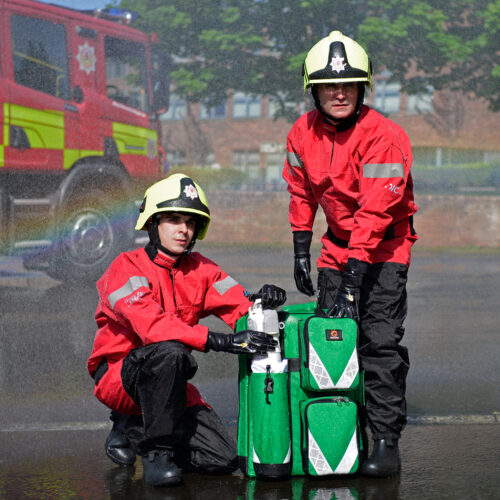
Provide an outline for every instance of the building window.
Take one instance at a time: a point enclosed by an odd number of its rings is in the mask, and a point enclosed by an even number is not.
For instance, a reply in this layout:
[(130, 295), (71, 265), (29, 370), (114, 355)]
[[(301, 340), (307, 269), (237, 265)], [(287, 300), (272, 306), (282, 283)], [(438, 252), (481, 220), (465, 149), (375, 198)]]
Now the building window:
[(232, 164), (233, 168), (240, 170), (247, 173), (249, 180), (259, 179), (260, 159), (260, 154), (258, 150), (234, 150), (232, 153)]
[(381, 112), (391, 114), (398, 113), (400, 109), (400, 91), (401, 85), (397, 82), (389, 82), (386, 80), (380, 80), (375, 83), (374, 104), (375, 109)]
[(166, 160), (165, 171), (167, 172), (172, 167), (182, 165), (186, 165), (186, 150), (166, 150)]
[[(274, 119), (275, 116), (282, 111), (281, 103), (279, 97), (273, 96), (268, 98), (268, 112), (267, 114), (269, 119)], [(294, 110), (296, 107), (296, 103), (288, 101), (284, 104), (285, 111), (290, 110)]]
[(301, 115), (306, 112), (306, 101), (296, 102), (287, 100), (284, 104), (284, 110), (282, 109), (280, 100), (283, 100), (284, 96), (280, 98), (275, 96), (268, 97), (268, 102), (267, 117), (270, 119), (274, 119), (279, 113), (280, 115), (283, 110), (286, 116), (290, 116), (295, 113)]
[(283, 166), (285, 162), (285, 153), (280, 152), (278, 153), (269, 153), (265, 155), (266, 167), (266, 181), (274, 184), (275, 183), (279, 184), (282, 183), (282, 174)]
[(202, 103), (200, 106), (200, 119), (204, 120), (219, 119), (224, 119), (226, 116), (226, 100), (216, 106), (209, 107)]
[(174, 94), (171, 94), (169, 102), (169, 108), (167, 112), (161, 115), (161, 120), (167, 121), (182, 120), (186, 117), (186, 105), (185, 100)]
[(235, 92), (233, 99), (233, 110), (232, 114), (233, 118), (259, 118), (261, 115), (261, 96), (254, 96), (240, 92)]
[(433, 113), (433, 97), (434, 95), (432, 87), (428, 87), (427, 91), (422, 93), (414, 94), (409, 94), (407, 97), (407, 101), (406, 112), (408, 115)]
[(69, 99), (68, 59), (67, 54), (66, 33), (64, 25), (51, 21), (18, 15), (12, 15), (11, 22), (14, 74), (15, 82), (26, 87), (63, 99)]

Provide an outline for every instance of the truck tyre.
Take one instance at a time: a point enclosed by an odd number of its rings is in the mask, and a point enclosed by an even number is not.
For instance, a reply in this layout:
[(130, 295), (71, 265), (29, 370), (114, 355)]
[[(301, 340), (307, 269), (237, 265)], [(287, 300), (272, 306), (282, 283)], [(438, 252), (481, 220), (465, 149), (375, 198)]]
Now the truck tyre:
[(95, 187), (90, 190), (77, 190), (71, 193), (61, 205), (57, 219), (58, 225), (55, 232), (56, 237), (46, 273), (53, 278), (68, 283), (83, 282), (87, 283), (94, 282), (101, 276), (112, 261), (119, 253), (132, 247), (133, 237), (132, 214), (124, 208), (123, 198), (125, 193), (121, 190), (116, 189), (111, 193)]

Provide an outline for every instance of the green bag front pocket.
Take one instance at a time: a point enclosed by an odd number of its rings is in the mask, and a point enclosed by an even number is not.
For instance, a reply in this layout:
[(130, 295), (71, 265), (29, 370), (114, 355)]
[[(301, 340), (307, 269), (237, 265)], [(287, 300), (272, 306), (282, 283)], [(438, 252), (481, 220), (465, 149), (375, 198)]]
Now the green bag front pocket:
[(251, 446), (249, 453), (252, 457), (254, 471), (258, 477), (273, 477), (277, 478), (289, 475), (291, 464), (291, 438), (288, 393), (288, 373), (251, 373), (249, 387), (249, 404), (251, 409), (250, 422), (250, 436)]
[(360, 442), (358, 432), (358, 411), (356, 403), (347, 397), (334, 397), (303, 400), (300, 404), (300, 410), (302, 430), (302, 443), (301, 443), (303, 467), (305, 473), (312, 476), (320, 476), (336, 474), (353, 474), (357, 472), (359, 465)]
[(346, 318), (341, 319), (313, 316), (300, 323), (300, 364), (301, 384), (303, 389), (313, 391), (344, 390), (357, 389), (360, 380), (359, 371), (359, 362), (357, 348), (357, 338), (358, 334), (357, 325), (354, 320)]

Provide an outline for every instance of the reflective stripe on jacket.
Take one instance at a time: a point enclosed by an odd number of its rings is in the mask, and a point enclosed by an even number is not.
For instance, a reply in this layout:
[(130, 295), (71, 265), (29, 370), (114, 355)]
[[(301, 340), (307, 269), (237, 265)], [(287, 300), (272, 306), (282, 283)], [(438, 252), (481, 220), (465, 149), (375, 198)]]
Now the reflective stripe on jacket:
[(251, 303), (245, 295), (244, 288), (222, 270), (212, 261), (198, 253), (182, 256), (177, 263), (159, 253), (153, 263), (143, 248), (120, 254), (97, 283), (99, 302), (95, 316), (98, 328), (88, 366), (89, 374), (93, 374), (103, 358), (113, 363), (123, 358), (134, 348), (165, 340), (177, 340), (194, 349), (202, 351), (205, 346), (209, 327), (197, 324), (200, 319), (213, 314), (233, 328), (240, 317), (247, 313)]
[[(418, 210), (413, 198), (413, 183), (410, 171), (412, 155), (409, 139), (399, 126), (367, 106), (363, 106), (359, 118), (353, 127), (343, 131), (337, 131), (335, 127), (325, 121), (322, 114), (315, 110), (303, 115), (296, 121), (288, 135), (287, 152), (283, 173), (291, 197), (289, 215), (292, 231), (312, 231), (317, 208), (321, 206), (325, 214), (328, 226), (336, 238), (350, 242), (347, 249), (337, 248), (325, 235), (322, 240), (324, 247), (317, 265), (325, 267), (342, 268), (350, 257), (371, 263), (376, 262), (391, 261), (409, 264), (411, 245), (415, 239), (407, 219)], [(396, 227), (396, 241), (382, 241), (390, 225)]]

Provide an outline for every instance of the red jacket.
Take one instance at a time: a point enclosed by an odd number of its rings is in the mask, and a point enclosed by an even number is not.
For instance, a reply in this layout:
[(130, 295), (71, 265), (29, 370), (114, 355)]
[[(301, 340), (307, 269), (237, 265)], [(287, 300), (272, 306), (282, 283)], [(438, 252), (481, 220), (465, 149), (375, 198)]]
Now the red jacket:
[[(312, 230), (318, 204), (323, 208), (328, 226), (335, 237), (349, 242), (348, 249), (333, 243), (325, 234), (322, 239), (323, 249), (317, 267), (331, 267), (342, 270), (350, 257), (367, 262), (398, 262), (409, 265), (410, 259), (410, 249), (416, 238), (410, 227), (409, 219), (417, 210), (413, 197), (413, 185), (410, 169), (412, 162), (412, 153), (408, 137), (398, 125), (363, 104), (358, 120), (354, 126), (344, 131), (337, 131), (335, 127), (324, 120), (323, 115), (316, 110), (304, 114), (296, 121), (288, 135), (286, 160), (283, 173), (291, 197), (290, 201), (289, 218), (293, 231)], [(383, 240), (385, 233), (391, 225), (396, 238)]]
[(177, 263), (159, 253), (153, 263), (143, 248), (120, 254), (97, 283), (99, 302), (95, 316), (98, 327), (92, 352), (88, 362), (88, 371), (92, 376), (104, 356), (111, 363), (124, 358), (134, 348), (165, 340), (177, 340), (194, 349), (203, 351), (207, 340), (208, 327), (197, 324), (201, 318), (214, 314), (233, 328), (240, 317), (247, 313), (251, 303), (244, 294), (244, 288), (223, 271), (212, 261), (198, 253), (182, 256)]

